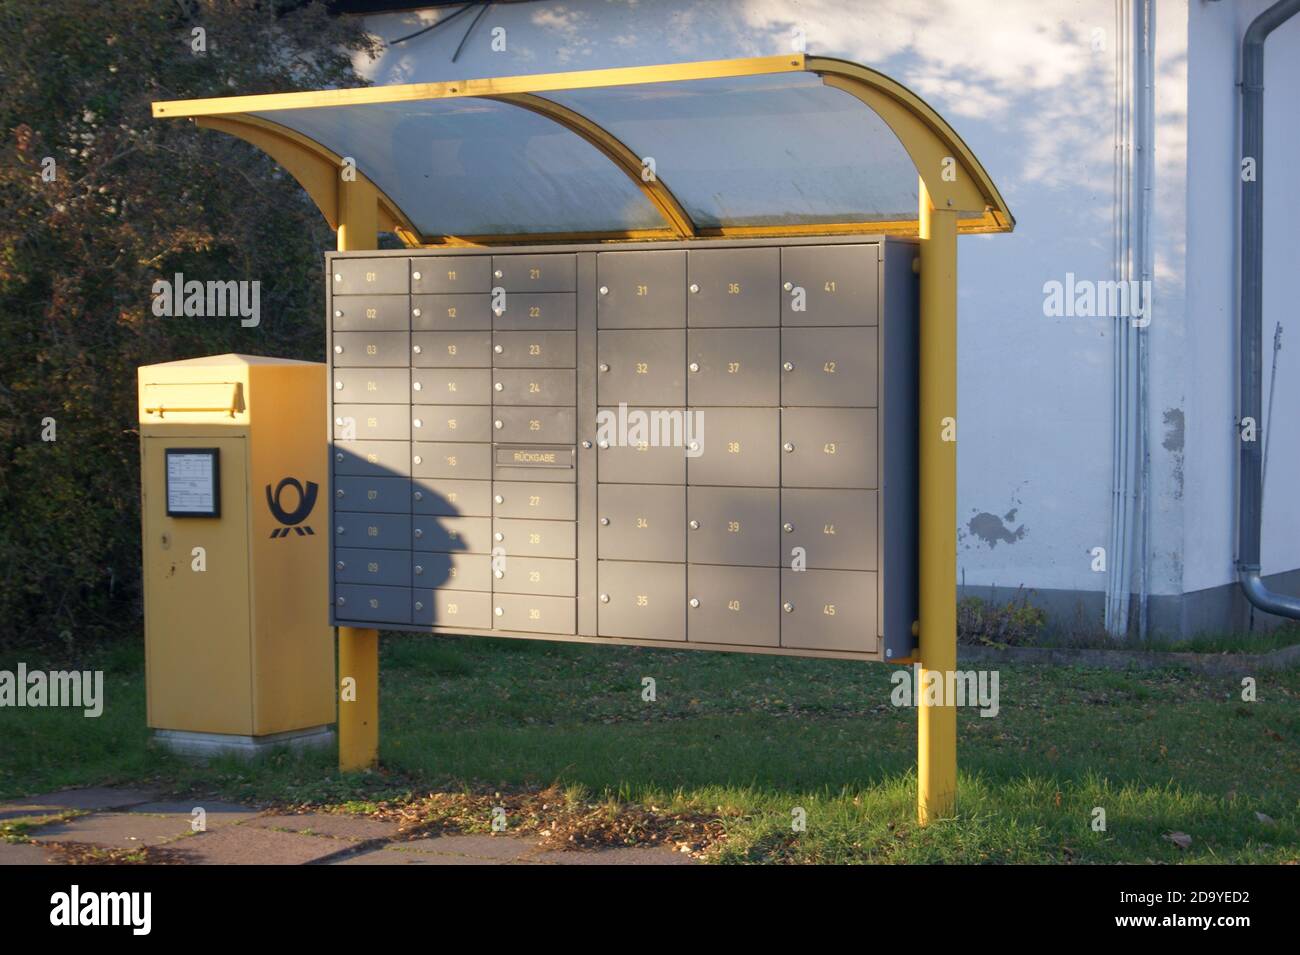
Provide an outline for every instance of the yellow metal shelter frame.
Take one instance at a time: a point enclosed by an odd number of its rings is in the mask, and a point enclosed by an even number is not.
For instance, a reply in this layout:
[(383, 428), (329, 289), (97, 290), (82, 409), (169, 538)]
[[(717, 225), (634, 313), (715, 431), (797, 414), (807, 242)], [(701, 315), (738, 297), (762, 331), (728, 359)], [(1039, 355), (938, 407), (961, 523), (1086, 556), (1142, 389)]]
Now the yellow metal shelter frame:
[[(918, 659), (923, 687), (930, 671), (941, 680), (956, 667), (956, 279), (958, 234), (1012, 231), (1015, 221), (991, 178), (957, 133), (936, 111), (896, 80), (867, 67), (839, 59), (792, 55), (427, 83), (153, 103), (156, 118), (193, 118), (198, 125), (234, 135), (262, 149), (295, 177), (338, 233), (338, 248), (344, 252), (377, 248), (379, 231), (392, 231), (409, 247), (482, 246), (556, 242), (656, 239), (696, 240), (874, 233), (917, 237), (920, 251), (919, 582)], [(664, 179), (643, 176), (642, 157), (601, 125), (543, 93), (805, 72), (859, 100), (891, 129), (917, 169), (919, 202), (916, 219), (704, 227), (697, 225)], [(475, 235), (421, 234), (409, 216), (359, 168), (351, 179), (340, 175), (344, 159), (315, 140), (254, 113), (424, 101), (458, 98), (491, 100), (542, 116), (585, 140), (632, 180), (663, 219), (663, 227), (639, 230)], [(346, 770), (374, 765), (378, 752), (378, 646), (376, 630), (340, 628), (339, 676), (353, 679), (357, 701), (339, 705), (340, 766)], [(943, 705), (918, 708), (918, 819), (923, 824), (952, 813), (956, 806), (956, 711), (949, 699)]]

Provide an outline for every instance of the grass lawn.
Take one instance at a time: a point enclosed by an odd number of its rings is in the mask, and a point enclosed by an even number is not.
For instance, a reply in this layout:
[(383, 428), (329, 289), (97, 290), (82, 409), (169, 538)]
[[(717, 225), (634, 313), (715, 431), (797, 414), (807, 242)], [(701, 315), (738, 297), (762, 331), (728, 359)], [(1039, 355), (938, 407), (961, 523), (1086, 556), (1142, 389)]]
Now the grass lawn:
[[(340, 775), (330, 755), (272, 754), (252, 764), (223, 759), (199, 768), (146, 747), (143, 660), (139, 645), (121, 644), (75, 666), (105, 668), (105, 711), (97, 720), (66, 710), (0, 709), (0, 799), (73, 785), (145, 783), (179, 793), (397, 815), (429, 825), (486, 830), (493, 805), (506, 805), (511, 828), (571, 835), (573, 843), (668, 841), (692, 846), (718, 862), (1300, 862), (1300, 668), (1258, 675), (1258, 703), (1242, 702), (1240, 680), (1175, 669), (1126, 673), (1007, 664), (1000, 667), (1000, 713), (989, 719), (968, 708), (959, 714), (960, 809), (957, 816), (922, 830), (915, 825), (916, 710), (890, 705), (892, 667), (847, 662), (483, 639), (386, 635), (382, 643), (381, 772)], [(69, 662), (10, 652), (0, 657), (0, 669), (64, 668)], [(657, 701), (642, 701), (642, 677), (656, 680)], [(1105, 809), (1106, 831), (1092, 831), (1093, 807)], [(806, 811), (806, 831), (792, 831), (795, 809)]]

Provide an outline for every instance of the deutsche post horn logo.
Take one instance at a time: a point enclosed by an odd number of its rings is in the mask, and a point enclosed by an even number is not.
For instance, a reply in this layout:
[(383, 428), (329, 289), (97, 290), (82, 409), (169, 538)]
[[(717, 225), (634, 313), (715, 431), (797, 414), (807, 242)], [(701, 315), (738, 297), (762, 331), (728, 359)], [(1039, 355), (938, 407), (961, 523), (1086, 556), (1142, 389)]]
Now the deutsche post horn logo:
[[(265, 489), (268, 506), (272, 514), (283, 526), (272, 531), (271, 538), (287, 537), (292, 529), (300, 536), (315, 536), (312, 527), (305, 525), (299, 526), (312, 512), (317, 498), (319, 489), (316, 483), (308, 481), (305, 489), (297, 479), (286, 477), (280, 481), (273, 491), (269, 483)], [(281, 495), (286, 487), (291, 487), (297, 492), (297, 505), (291, 512), (285, 510), (281, 503)]]

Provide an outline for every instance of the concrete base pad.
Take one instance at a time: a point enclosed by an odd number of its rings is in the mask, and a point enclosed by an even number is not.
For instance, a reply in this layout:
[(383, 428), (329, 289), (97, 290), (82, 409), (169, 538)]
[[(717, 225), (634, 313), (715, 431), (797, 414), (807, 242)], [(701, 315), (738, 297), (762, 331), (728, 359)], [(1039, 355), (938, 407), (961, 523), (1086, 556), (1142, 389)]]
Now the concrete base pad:
[(251, 757), (281, 747), (297, 750), (332, 747), (336, 741), (335, 731), (328, 726), (318, 726), (300, 730), (264, 736), (251, 736), (155, 729), (152, 737), (154, 744), (184, 756), (203, 759), (224, 755), (236, 755)]

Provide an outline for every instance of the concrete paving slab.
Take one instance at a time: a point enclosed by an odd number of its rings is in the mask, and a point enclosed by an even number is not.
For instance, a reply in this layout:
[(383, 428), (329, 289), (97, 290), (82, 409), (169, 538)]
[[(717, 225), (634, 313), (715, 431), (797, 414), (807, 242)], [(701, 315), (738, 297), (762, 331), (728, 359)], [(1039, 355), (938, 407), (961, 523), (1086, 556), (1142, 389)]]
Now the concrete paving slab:
[(528, 855), (524, 861), (560, 865), (689, 865), (697, 863), (688, 854), (679, 852), (667, 847), (618, 847), (596, 850), (545, 851)]
[(365, 851), (335, 861), (329, 864), (346, 865), (488, 865), (507, 864), (513, 860), (501, 860), (451, 854), (411, 851), (398, 846), (390, 845)]
[(28, 844), (13, 844), (0, 841), (0, 865), (37, 865), (54, 864), (50, 850), (38, 845)]
[(347, 848), (340, 840), (296, 833), (287, 833), (240, 824), (218, 828), (169, 843), (168, 849), (175, 851), (186, 864), (264, 864), (298, 865), (316, 861)]
[(183, 817), (187, 823), (194, 818), (191, 811), (196, 808), (202, 808), (206, 815), (205, 824), (208, 829), (254, 819), (259, 815), (259, 810), (235, 804), (218, 802), (198, 797), (188, 800), (149, 802), (131, 807), (128, 811), (132, 813), (171, 817)]
[(108, 787), (90, 787), (53, 792), (11, 801), (0, 803), (0, 819), (24, 815), (46, 815), (73, 809), (96, 811), (123, 809), (156, 799), (156, 793), (149, 791)]
[(262, 828), (304, 832), (333, 838), (357, 841), (379, 838), (392, 838), (398, 834), (398, 824), (391, 822), (386, 822), (367, 818), (324, 813), (286, 814), (261, 815), (249, 820), (246, 825)]
[(444, 855), (457, 855), (501, 862), (516, 860), (537, 849), (536, 843), (522, 837), (503, 835), (444, 835), (394, 844), (406, 851)]
[(142, 845), (157, 846), (191, 832), (189, 818), (152, 816), (124, 813), (98, 813), (37, 828), (31, 832), (31, 837), (39, 842), (78, 842), (114, 848), (134, 848)]

